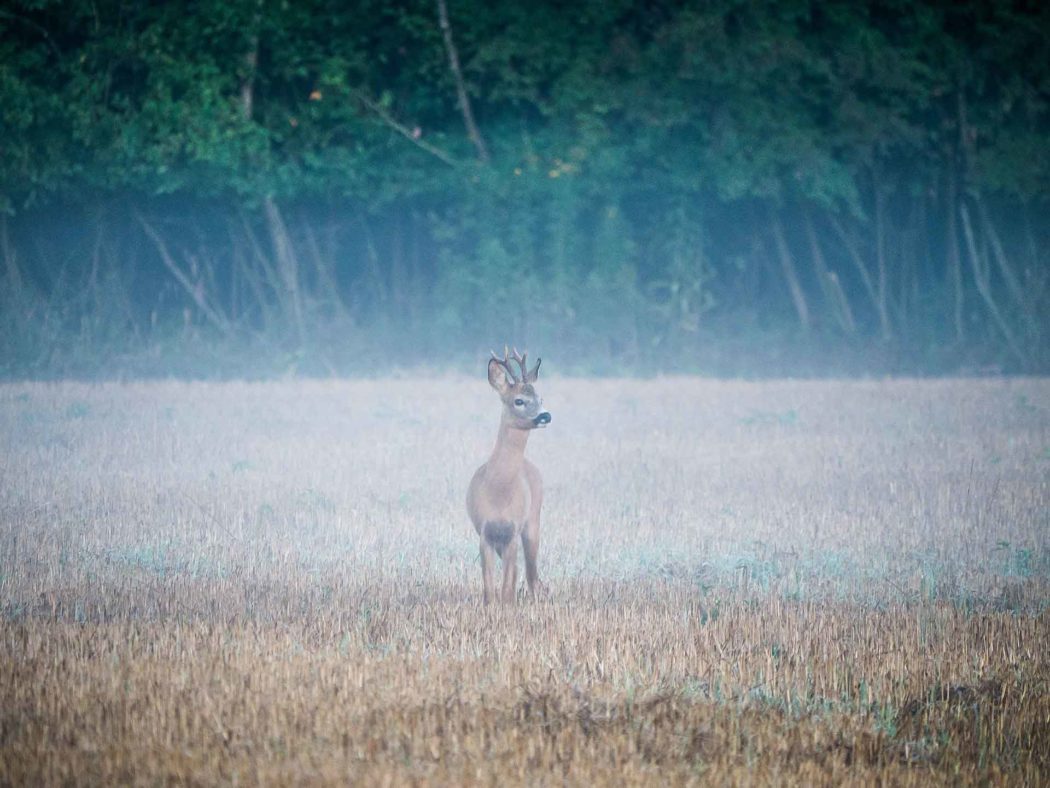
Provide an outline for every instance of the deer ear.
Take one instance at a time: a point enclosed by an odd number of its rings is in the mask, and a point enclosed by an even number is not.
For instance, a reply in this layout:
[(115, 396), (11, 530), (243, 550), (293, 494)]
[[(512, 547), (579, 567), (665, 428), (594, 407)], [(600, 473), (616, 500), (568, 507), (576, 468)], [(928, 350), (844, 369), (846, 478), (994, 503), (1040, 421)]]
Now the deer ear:
[(540, 366), (542, 359), (538, 358), (536, 363), (532, 370), (527, 373), (526, 378), (526, 382), (530, 383), (534, 383), (538, 378), (538, 374)]
[(510, 389), (512, 385), (503, 366), (497, 359), (493, 358), (488, 361), (488, 379), (491, 386), (503, 397)]

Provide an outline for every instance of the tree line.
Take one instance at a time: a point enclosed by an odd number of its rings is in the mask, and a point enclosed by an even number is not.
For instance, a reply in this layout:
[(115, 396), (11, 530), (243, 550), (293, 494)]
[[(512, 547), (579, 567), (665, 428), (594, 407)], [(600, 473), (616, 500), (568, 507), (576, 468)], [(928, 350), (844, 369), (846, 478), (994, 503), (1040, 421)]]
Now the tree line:
[(474, 353), (507, 337), (552, 348), (581, 369), (729, 369), (742, 357), (782, 374), (797, 364), (799, 347), (818, 359), (855, 357), (890, 371), (973, 369), (1036, 372), (1048, 370), (1050, 6), (1037, 2), (772, 1), (558, 2), (255, 0), (126, 3), (121, 0), (10, 0), (0, 8), (0, 248), (5, 282), (0, 307), (0, 370), (6, 375), (175, 370), (251, 357), (282, 368), (338, 372)]

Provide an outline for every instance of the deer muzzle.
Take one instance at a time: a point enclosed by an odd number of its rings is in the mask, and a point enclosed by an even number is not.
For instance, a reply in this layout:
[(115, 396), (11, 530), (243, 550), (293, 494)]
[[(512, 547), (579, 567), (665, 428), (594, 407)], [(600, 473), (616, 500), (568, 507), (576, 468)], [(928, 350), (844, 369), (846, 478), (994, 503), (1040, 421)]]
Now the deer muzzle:
[(545, 411), (538, 414), (533, 420), (533, 427), (541, 427), (545, 426), (551, 422), (551, 414)]

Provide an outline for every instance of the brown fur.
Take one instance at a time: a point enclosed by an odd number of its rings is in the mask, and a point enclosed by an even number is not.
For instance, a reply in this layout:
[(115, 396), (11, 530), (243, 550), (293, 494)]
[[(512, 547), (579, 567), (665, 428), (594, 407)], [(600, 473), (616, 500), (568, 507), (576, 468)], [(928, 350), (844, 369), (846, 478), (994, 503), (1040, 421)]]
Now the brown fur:
[(467, 511), (479, 536), (485, 603), (491, 602), (495, 597), (493, 572), (496, 554), (503, 560), (502, 602), (514, 602), (517, 588), (517, 540), (520, 536), (525, 557), (526, 577), (530, 594), (534, 597), (544, 587), (538, 576), (537, 559), (543, 489), (541, 476), (537, 468), (523, 456), (531, 430), (538, 426), (537, 418), (547, 414), (541, 409), (542, 401), (532, 385), (538, 377), (539, 361), (531, 372), (527, 370), (525, 358), (514, 352), (521, 369), (521, 379), (516, 379), (509, 366), (506, 356), (502, 359), (493, 356), (489, 363), (488, 374), (490, 383), (500, 396), (503, 409), (497, 440), (490, 459), (476, 471), (470, 483), (467, 498)]

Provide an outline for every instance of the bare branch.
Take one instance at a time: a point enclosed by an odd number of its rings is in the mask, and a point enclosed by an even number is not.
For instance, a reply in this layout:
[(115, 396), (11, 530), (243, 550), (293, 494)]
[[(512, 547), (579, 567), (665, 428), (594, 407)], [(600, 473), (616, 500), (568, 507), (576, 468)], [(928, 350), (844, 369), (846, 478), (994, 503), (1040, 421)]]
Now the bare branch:
[(166, 244), (159, 232), (139, 213), (135, 212), (134, 216), (154, 245), (160, 257), (162, 262), (179, 284), (183, 287), (206, 318), (224, 333), (229, 333), (230, 329), (229, 321), (216, 309), (209, 304), (201, 284), (192, 282), (188, 276), (175, 261), (168, 249)]
[(394, 119), (387, 110), (361, 90), (352, 90), (353, 95), (368, 109), (373, 113), (390, 128), (421, 149), (434, 156), (447, 165), (455, 167), (460, 164), (456, 160), (444, 151), (424, 140), (420, 135)]
[(7, 18), (21, 23), (31, 28), (42, 36), (45, 42), (60, 61), (63, 59), (63, 54), (57, 45), (47, 29), (28, 18), (11, 12), (6, 10), (0, 10), (0, 18)]

